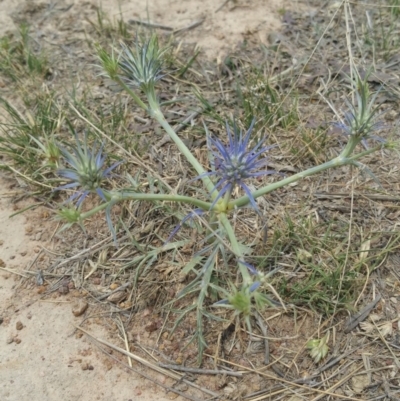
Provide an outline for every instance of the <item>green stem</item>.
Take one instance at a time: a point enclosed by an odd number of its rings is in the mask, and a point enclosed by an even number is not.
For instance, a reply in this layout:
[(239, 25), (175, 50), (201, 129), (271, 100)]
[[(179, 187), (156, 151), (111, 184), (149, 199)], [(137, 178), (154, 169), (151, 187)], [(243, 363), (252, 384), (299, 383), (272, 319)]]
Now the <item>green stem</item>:
[(128, 192), (122, 192), (118, 193), (112, 192), (108, 192), (104, 191), (104, 195), (108, 201), (99, 205), (87, 212), (81, 214), (82, 220), (86, 219), (106, 208), (112, 203), (116, 203), (121, 201), (128, 200), (153, 201), (151, 202), (160, 201), (165, 201), (172, 202), (185, 203), (190, 204), (203, 210), (210, 210), (212, 205), (210, 202), (207, 202), (186, 196), (175, 195), (161, 194), (148, 194)]
[[(156, 119), (175, 143), (180, 151), (186, 158), (200, 176), (206, 173), (205, 169), (203, 167), (172, 128), (165, 118), (162, 112), (153, 87), (150, 86), (144, 89), (149, 102), (149, 107), (145, 104), (135, 92), (125, 84), (121, 78), (117, 77), (116, 80), (127, 92), (141, 108), (147, 111), (150, 115), (152, 117)], [(218, 191), (214, 190), (215, 186), (212, 181), (208, 176), (201, 177), (201, 178), (213, 200), (218, 196)]]
[[(238, 260), (244, 260), (244, 258), (238, 241), (236, 237), (232, 226), (225, 213), (220, 213), (219, 218), (220, 216), (220, 221), (224, 228), (227, 235), (233, 251)], [(243, 279), (243, 285), (251, 285), (252, 281), (250, 274), (248, 271), (246, 266), (242, 263), (238, 262), (238, 267)]]
[(355, 137), (350, 137), (350, 138), (344, 149), (342, 151), (339, 157), (348, 158), (353, 152), (357, 145), (361, 142), (361, 138)]
[[(154, 91), (149, 91), (147, 95), (149, 103), (149, 112), (151, 116), (157, 120), (167, 133), (177, 146), (180, 151), (200, 176), (206, 173), (205, 169), (203, 167), (193, 154), (190, 151), (181, 139), (175, 132), (165, 118), (161, 110), (157, 99)], [(215, 185), (208, 176), (200, 177), (214, 200), (218, 195), (218, 191), (214, 190)]]
[(114, 198), (114, 201), (131, 200), (156, 201), (164, 201), (182, 203), (190, 204), (197, 207), (207, 211), (211, 209), (212, 203), (204, 201), (194, 198), (187, 196), (176, 195), (164, 194), (148, 194), (128, 192), (121, 192), (118, 196)]
[[(314, 167), (269, 185), (261, 188), (253, 192), (252, 195), (255, 199), (259, 197), (267, 194), (277, 189), (307, 177), (321, 172), (330, 168), (344, 166), (342, 165), (350, 164), (354, 161), (362, 157), (372, 153), (382, 148), (382, 145), (377, 146), (360, 153), (351, 157), (346, 156), (351, 151), (354, 144), (353, 143), (350, 147), (348, 143), (342, 154), (330, 161)], [(228, 203), (228, 211), (236, 207), (242, 207), (250, 202), (249, 196), (244, 196), (232, 201)]]
[(90, 210), (87, 212), (81, 213), (80, 218), (82, 221), (86, 219), (108, 207), (111, 202), (110, 200), (109, 202), (103, 203)]
[(129, 86), (125, 84), (121, 78), (117, 76), (115, 79), (118, 84), (131, 96), (138, 106), (147, 111), (148, 111), (148, 107), (146, 105), (140, 98)]

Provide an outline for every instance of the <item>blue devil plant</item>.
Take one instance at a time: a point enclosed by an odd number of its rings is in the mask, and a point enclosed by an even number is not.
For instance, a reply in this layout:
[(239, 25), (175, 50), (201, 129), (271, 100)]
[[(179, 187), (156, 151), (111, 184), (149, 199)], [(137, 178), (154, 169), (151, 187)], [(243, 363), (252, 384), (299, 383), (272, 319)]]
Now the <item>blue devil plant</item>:
[[(232, 128), (226, 124), (226, 139), (210, 135), (206, 127), (207, 140), (211, 163), (211, 172), (206, 170), (165, 119), (156, 95), (156, 85), (163, 75), (163, 51), (159, 46), (155, 35), (143, 43), (137, 42), (133, 48), (123, 45), (118, 57), (114, 51), (110, 54), (104, 49), (98, 46), (97, 53), (105, 76), (118, 83), (131, 96), (134, 101), (162, 126), (196, 173), (194, 179), (201, 180), (210, 199), (205, 200), (192, 196), (146, 193), (139, 192), (137, 185), (121, 190), (106, 190), (102, 185), (116, 165), (106, 168), (102, 147), (89, 149), (85, 137), (83, 146), (78, 142), (72, 153), (66, 150), (61, 151), (70, 167), (59, 171), (59, 175), (71, 181), (58, 189), (79, 188), (69, 200), (77, 200), (78, 207), (89, 193), (97, 193), (103, 202), (90, 211), (73, 213), (69, 210), (63, 211), (66, 216), (79, 222), (105, 209), (107, 221), (116, 241), (116, 236), (112, 223), (110, 213), (112, 206), (124, 200), (147, 201), (164, 201), (189, 204), (194, 209), (183, 221), (200, 216), (208, 228), (208, 234), (204, 241), (204, 247), (184, 269), (184, 273), (195, 272), (195, 279), (177, 295), (178, 299), (189, 294), (197, 294), (197, 301), (184, 310), (183, 315), (195, 310), (197, 314), (196, 336), (198, 340), (200, 356), (206, 345), (203, 333), (203, 317), (218, 319), (204, 307), (205, 300), (212, 292), (224, 298), (213, 305), (231, 308), (244, 317), (250, 327), (249, 317), (253, 307), (260, 307), (271, 302), (262, 292), (269, 288), (268, 277), (245, 261), (246, 246), (238, 241), (229, 217), (233, 210), (247, 206), (258, 212), (257, 199), (279, 188), (328, 169), (345, 165), (357, 165), (360, 158), (386, 146), (382, 143), (370, 149), (354, 154), (358, 144), (371, 137), (371, 133), (377, 126), (375, 122), (376, 110), (373, 106), (376, 97), (370, 98), (367, 81), (357, 80), (357, 106), (349, 105), (349, 111), (340, 124), (347, 135), (348, 141), (341, 153), (332, 160), (288, 177), (280, 178), (273, 183), (254, 190), (248, 181), (254, 178), (274, 174), (268, 167), (267, 153), (273, 146), (265, 145), (265, 137), (253, 145), (252, 137), (255, 119), (244, 133), (235, 123)], [(240, 274), (239, 288), (227, 279), (225, 283), (215, 280), (216, 267), (221, 263), (231, 264), (232, 257)], [(237, 190), (242, 192), (241, 197), (233, 197)], [(137, 88), (144, 94), (145, 100), (136, 92)]]
[(60, 148), (61, 152), (69, 166), (69, 167), (58, 170), (58, 175), (69, 180), (71, 182), (56, 189), (59, 190), (79, 187), (79, 190), (70, 197), (69, 201), (77, 200), (76, 206), (79, 207), (89, 193), (96, 193), (105, 201), (107, 200), (102, 187), (104, 180), (109, 177), (111, 173), (120, 163), (115, 163), (110, 167), (105, 169), (104, 165), (106, 157), (103, 153), (103, 144), (98, 149), (95, 144), (90, 151), (87, 142), (87, 138), (86, 134), (82, 145), (75, 134), (76, 140), (76, 145), (72, 153), (62, 147)]

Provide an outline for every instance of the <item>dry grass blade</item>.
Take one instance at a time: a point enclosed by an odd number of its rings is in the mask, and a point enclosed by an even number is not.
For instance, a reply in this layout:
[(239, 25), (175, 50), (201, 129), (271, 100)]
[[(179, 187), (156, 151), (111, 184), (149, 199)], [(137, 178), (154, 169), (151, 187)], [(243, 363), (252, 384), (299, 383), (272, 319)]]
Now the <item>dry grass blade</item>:
[(13, 274), (17, 275), (24, 278), (30, 278), (30, 277), (23, 274), (13, 269), (6, 268), (2, 267), (0, 267), (0, 270)]
[(142, 26), (150, 28), (154, 28), (168, 31), (172, 31), (174, 30), (172, 27), (156, 23), (153, 23), (135, 19), (129, 19), (128, 22), (129, 24)]
[(113, 290), (109, 292), (98, 297), (97, 298), (98, 301), (101, 301), (116, 293), (124, 290), (131, 287), (132, 285), (132, 283), (131, 282), (127, 282)]
[(170, 369), (183, 372), (201, 374), (210, 375), (214, 375), (223, 374), (228, 376), (239, 377), (243, 377), (242, 373), (226, 370), (221, 370), (203, 369), (191, 368), (178, 365), (175, 365), (159, 363), (158, 366), (159, 366), (166, 369)]
[[(355, 199), (356, 198), (367, 198), (373, 200), (389, 201), (394, 202), (400, 202), (400, 197), (386, 195), (372, 194), (354, 194)], [(348, 192), (347, 194), (340, 193), (315, 193), (314, 196), (319, 199), (337, 199), (348, 198), (349, 196)]]
[(14, 168), (9, 164), (6, 165), (0, 164), (0, 168), (3, 168), (11, 170), (14, 173), (18, 176), (22, 177), (26, 181), (36, 185), (39, 186), (49, 189), (53, 189), (53, 187), (42, 182), (40, 182), (36, 180), (31, 179), (31, 178), (24, 174)]
[[(237, 367), (242, 370), (255, 373), (266, 378), (274, 380), (281, 383), (282, 385), (286, 385), (290, 386), (309, 390), (310, 389), (301, 384), (295, 383), (297, 382), (287, 380), (271, 374), (263, 372), (259, 369), (254, 369), (238, 364), (232, 362), (218, 357), (218, 360), (224, 363)], [(317, 393), (318, 393), (322, 396), (330, 396), (338, 398), (336, 399), (341, 399), (351, 401), (360, 401), (360, 399), (352, 397), (345, 396), (340, 394), (336, 394), (329, 391), (320, 390), (320, 389), (313, 388), (312, 390)], [(249, 401), (260, 401), (271, 395), (267, 393), (265, 395), (255, 398), (253, 398)], [(210, 355), (206, 354), (205, 355), (213, 358), (215, 357)], [(358, 370), (362, 368), (360, 367)]]
[[(322, 393), (317, 396), (311, 400), (309, 401), (318, 401), (327, 394), (332, 394), (334, 397), (341, 398), (339, 395), (333, 393), (334, 390), (350, 380), (357, 372), (363, 368), (363, 365), (358, 366), (355, 370), (345, 377), (340, 380), (328, 389), (327, 388), (326, 393), (325, 395)], [(342, 397), (350, 400), (355, 398), (347, 397)]]
[(353, 330), (356, 326), (366, 318), (375, 307), (380, 300), (381, 299), (381, 295), (379, 294), (375, 299), (363, 308), (357, 313), (349, 318), (349, 319), (344, 329), (344, 333), (348, 333)]
[[(123, 335), (123, 339), (126, 349), (127, 352), (130, 352), (128, 340), (126, 333), (126, 331), (123, 323), (119, 315), (118, 318), (118, 326)], [(132, 360), (129, 355), (128, 358), (128, 363), (130, 367), (131, 369), (132, 367)]]
[(175, 34), (179, 34), (195, 28), (201, 25), (205, 20), (205, 18), (202, 18), (202, 19), (195, 21), (187, 26), (179, 29), (174, 30), (173, 33)]
[(268, 365), (270, 361), (270, 357), (269, 352), (270, 352), (269, 348), (269, 344), (267, 334), (267, 328), (265, 324), (261, 315), (257, 312), (256, 317), (258, 326), (259, 326), (262, 333), (264, 344), (264, 364)]
[[(56, 269), (69, 264), (69, 263), (83, 258), (89, 254), (98, 251), (102, 250), (111, 246), (110, 244), (112, 240), (112, 236), (108, 237), (107, 237), (95, 244), (66, 259), (65, 259), (53, 266), (53, 269)], [(122, 239), (127, 238), (126, 234)]]

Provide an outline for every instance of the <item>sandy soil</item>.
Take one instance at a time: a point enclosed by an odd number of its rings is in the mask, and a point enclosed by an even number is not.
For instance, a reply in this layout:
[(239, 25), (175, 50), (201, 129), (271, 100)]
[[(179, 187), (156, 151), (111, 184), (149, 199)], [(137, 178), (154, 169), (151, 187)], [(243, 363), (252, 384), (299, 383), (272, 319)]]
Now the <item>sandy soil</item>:
[[(34, 263), (40, 263), (32, 270), (37, 271), (40, 265), (46, 262), (42, 254), (43, 247), (51, 249), (51, 240), (55, 225), (45, 211), (28, 212), (9, 218), (11, 214), (23, 207), (20, 203), (15, 203), (16, 195), (21, 191), (20, 184), (13, 178), (2, 176), (0, 180), (0, 254), (2, 271), (0, 275), (0, 400), (52, 400), (105, 400), (109, 401), (148, 400), (164, 400), (174, 398), (175, 394), (168, 394), (100, 352), (85, 336), (80, 336), (74, 328), (85, 316), (75, 317), (71, 310), (79, 298), (79, 294), (55, 292), (52, 298), (41, 299), (40, 288), (27, 270)], [(269, 33), (280, 26), (279, 10), (284, 7), (284, 0), (240, 0), (227, 2), (210, 0), (188, 0), (120, 1), (103, 0), (102, 8), (110, 17), (117, 17), (121, 11), (125, 20), (148, 21), (176, 30), (201, 22), (197, 27), (180, 33), (182, 40), (201, 47), (209, 58), (220, 59), (224, 53), (245, 39), (266, 42)], [(33, 5), (42, 4), (43, 17), (39, 28), (44, 30), (51, 26), (51, 14), (55, 7), (63, 9), (67, 15), (70, 5), (74, 8), (90, 9), (95, 17), (94, 1), (71, 1), (39, 2), (17, 0), (0, 0), (0, 35), (13, 30), (23, 17), (29, 19), (29, 9)], [(111, 337), (110, 331), (99, 325), (94, 324), (90, 327), (96, 336), (106, 339)], [(141, 369), (140, 365), (134, 364), (134, 368)], [(89, 305), (89, 309), (96, 305)]]
[[(31, 277), (27, 271), (32, 263), (37, 263), (40, 267), (41, 257), (41, 249), (51, 242), (41, 239), (54, 231), (55, 223), (50, 221), (38, 221), (38, 216), (43, 217), (43, 210), (17, 215), (11, 218), (9, 216), (19, 210), (22, 202), (14, 203), (21, 192), (15, 184), (15, 179), (10, 179), (0, 175), (0, 250), (2, 271), (0, 275), (0, 400), (7, 400), (118, 400), (140, 399), (146, 400), (170, 400), (149, 382), (145, 384), (139, 375), (135, 375), (110, 358), (103, 355), (83, 336), (75, 332), (74, 326), (80, 323), (83, 317), (75, 317), (71, 310), (79, 298), (79, 294), (62, 294), (58, 291), (45, 300), (41, 299), (35, 277)], [(93, 324), (90, 329), (97, 336), (107, 339), (109, 335), (104, 327)]]
[(218, 0), (187, 0), (183, 2), (179, 0), (155, 0), (151, 1), (135, 0), (107, 0), (101, 1), (61, 0), (52, 2), (42, 1), (26, 1), (2, 0), (0, 7), (0, 35), (15, 28), (15, 23), (18, 23), (29, 8), (33, 9), (32, 3), (42, 5), (42, 21), (43, 29), (51, 24), (51, 14), (58, 10), (65, 13), (65, 20), (68, 21), (68, 12), (80, 8), (85, 12), (92, 9), (94, 5), (99, 5), (109, 18), (116, 19), (122, 15), (123, 19), (131, 23), (143, 21), (162, 26), (167, 30), (181, 31), (177, 33), (177, 37), (188, 43), (192, 43), (203, 49), (207, 57), (216, 58), (221, 58), (224, 53), (246, 40), (254, 40), (267, 44), (269, 34), (280, 27), (280, 14), (286, 3), (297, 9), (301, 6), (295, 1), (290, 3), (285, 0)]

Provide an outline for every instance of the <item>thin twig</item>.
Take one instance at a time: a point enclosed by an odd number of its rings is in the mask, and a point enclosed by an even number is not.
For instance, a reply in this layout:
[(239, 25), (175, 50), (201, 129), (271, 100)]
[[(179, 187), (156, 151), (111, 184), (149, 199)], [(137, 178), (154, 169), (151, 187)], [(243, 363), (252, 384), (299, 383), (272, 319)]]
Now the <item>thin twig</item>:
[[(355, 374), (363, 367), (361, 364), (360, 366), (355, 368), (349, 375), (340, 380), (329, 388), (326, 392), (327, 393), (334, 394), (333, 391), (337, 388), (341, 386), (345, 383), (351, 378), (355, 376)], [(321, 399), (321, 398), (325, 396), (324, 394), (319, 394), (319, 395), (312, 399), (311, 401), (317, 401)], [(339, 395), (335, 394), (334, 397), (336, 397)]]
[(132, 25), (137, 25), (146, 27), (159, 29), (164, 30), (171, 31), (175, 30), (172, 27), (156, 23), (147, 22), (135, 19), (130, 19), (129, 18), (128, 23)]
[(158, 366), (162, 367), (162, 368), (191, 373), (201, 374), (212, 375), (224, 374), (225, 375), (237, 377), (243, 377), (243, 374), (240, 372), (229, 371), (227, 370), (202, 369), (186, 367), (180, 365), (176, 365), (159, 363)]
[[(389, 201), (394, 202), (400, 202), (400, 197), (384, 195), (374, 194), (354, 194), (354, 197), (359, 198), (365, 198), (373, 200)], [(318, 193), (318, 192), (314, 194), (314, 196), (319, 199), (336, 199), (347, 198), (351, 196), (347, 193), (345, 194), (343, 193)]]
[[(348, 238), (345, 256), (345, 259), (341, 268), (339, 284), (337, 291), (337, 295), (338, 294), (341, 294), (344, 279), (349, 259), (350, 252), (350, 248), (352, 241), (353, 218), (354, 212), (354, 175), (353, 166), (350, 167), (351, 175), (351, 179), (350, 210), (348, 230)], [(339, 303), (340, 302), (335, 302), (334, 307), (333, 315), (336, 314), (336, 311)], [(338, 301), (339, 301), (340, 296), (338, 295)]]
[(110, 292), (107, 293), (100, 296), (95, 299), (99, 301), (100, 301), (106, 298), (107, 298), (117, 292), (125, 290), (125, 289), (130, 287), (132, 284), (131, 282), (127, 282), (115, 289)]
[(368, 304), (357, 313), (349, 318), (349, 319), (344, 329), (344, 333), (346, 334), (350, 332), (361, 322), (369, 315), (371, 311), (377, 304), (380, 300), (381, 299), (381, 295), (379, 294), (372, 302)]
[(400, 367), (400, 362), (396, 355), (391, 348), (386, 340), (384, 336), (379, 329), (379, 328), (373, 320), (372, 322), (373, 324), (378, 333), (381, 340), (384, 344), (392, 356), (394, 361), (397, 368), (398, 370)]
[(12, 269), (1, 267), (0, 266), (0, 270), (2, 270), (6, 272), (21, 276), (21, 277), (28, 278), (30, 277), (28, 276), (27, 276), (19, 272)]
[[(129, 345), (125, 329), (124, 325), (121, 319), (120, 315), (118, 315), (118, 321), (120, 329), (123, 335), (123, 338), (127, 353), (128, 352), (130, 352)], [(132, 368), (132, 360), (129, 355), (128, 358), (128, 363), (130, 368)]]
[(202, 24), (205, 20), (205, 18), (204, 18), (190, 24), (186, 27), (178, 29), (173, 31), (173, 34), (178, 34), (186, 31), (189, 30), (193, 29)]
[(359, 346), (352, 349), (330, 360), (324, 365), (317, 370), (312, 376), (312, 378), (319, 376), (322, 373), (335, 365), (343, 359), (346, 358), (353, 353), (363, 347)]
[[(226, 360), (227, 359), (218, 358), (221, 362), (235, 366), (242, 370), (246, 370), (250, 372), (258, 374), (272, 380), (275, 380), (284, 384), (291, 385), (298, 388), (307, 389), (303, 385), (268, 373), (263, 372), (259, 369), (254, 369)], [(343, 399), (347, 401), (360, 401), (359, 399), (348, 396), (333, 393), (329, 391), (324, 391), (319, 389), (313, 388), (312, 391), (316, 392), (325, 396), (330, 396), (335, 397), (339, 399)], [(261, 397), (251, 401), (264, 400), (266, 396), (264, 395)], [(211, 354), (204, 353), (204, 355), (213, 358)]]
[(227, 3), (230, 3), (228, 2), (232, 0), (225, 0), (215, 11), (215, 13), (219, 12)]
[(262, 316), (257, 311), (256, 315), (257, 323), (260, 328), (261, 331), (263, 336), (265, 352), (264, 357), (264, 364), (268, 365), (270, 363), (269, 352), (269, 344), (267, 336), (267, 329), (264, 323)]
[[(112, 237), (111, 236), (106, 238), (105, 238), (99, 242), (86, 249), (85, 249), (73, 256), (69, 258), (65, 259), (54, 266), (53, 265), (52, 269), (55, 269), (63, 266), (73, 261), (78, 260), (85, 256), (86, 255), (95, 251), (99, 251), (103, 249), (106, 245), (107, 246)], [(126, 234), (125, 236), (120, 239), (123, 239), (127, 237), (127, 235)]]
[(9, 164), (0, 164), (0, 168), (3, 168), (11, 170), (13, 172), (19, 176), (23, 177), (23, 179), (29, 182), (39, 186), (51, 189), (53, 189), (53, 187), (49, 185), (34, 180), (15, 169), (8, 163)]
[(177, 134), (181, 129), (185, 128), (190, 121), (198, 116), (204, 109), (202, 108), (200, 109), (198, 109), (193, 112), (181, 122), (173, 127), (174, 130)]

